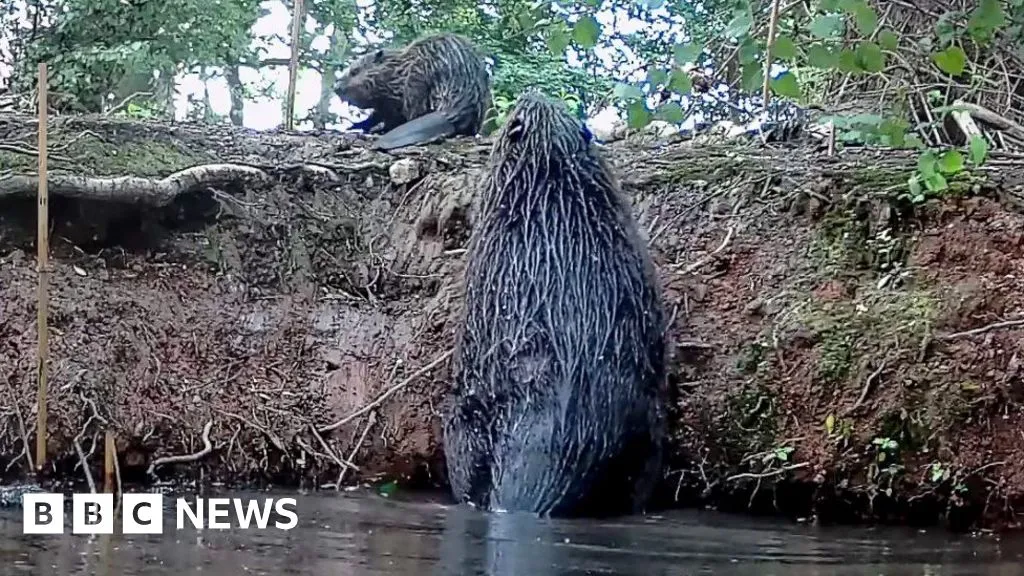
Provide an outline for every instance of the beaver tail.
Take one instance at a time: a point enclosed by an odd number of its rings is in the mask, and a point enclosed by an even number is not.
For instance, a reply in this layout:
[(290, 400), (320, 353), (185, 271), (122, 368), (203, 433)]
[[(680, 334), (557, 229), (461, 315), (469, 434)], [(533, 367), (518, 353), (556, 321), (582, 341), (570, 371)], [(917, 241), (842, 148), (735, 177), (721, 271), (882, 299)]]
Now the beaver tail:
[(390, 150), (407, 146), (423, 144), (452, 135), (456, 132), (456, 126), (449, 120), (447, 112), (431, 112), (396, 127), (392, 130), (383, 135), (372, 144), (372, 148), (382, 150)]

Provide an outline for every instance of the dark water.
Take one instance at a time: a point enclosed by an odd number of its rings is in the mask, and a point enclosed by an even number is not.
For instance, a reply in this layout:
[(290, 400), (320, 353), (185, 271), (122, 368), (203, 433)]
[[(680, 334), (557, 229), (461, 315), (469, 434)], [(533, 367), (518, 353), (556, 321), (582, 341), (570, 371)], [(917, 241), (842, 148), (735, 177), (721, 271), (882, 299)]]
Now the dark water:
[[(0, 574), (52, 576), (89, 575), (168, 575), (201, 574), (211, 576), (262, 575), (466, 575), (477, 574), (539, 576), (599, 574), (674, 575), (703, 574), (736, 575), (999, 575), (1024, 574), (1024, 539), (948, 535), (939, 528), (927, 533), (910, 530), (887, 531), (845, 528), (822, 529), (704, 513), (683, 513), (610, 522), (574, 521), (541, 521), (525, 516), (485, 514), (432, 502), (402, 502), (371, 494), (335, 493), (272, 495), (296, 497), (299, 525), (291, 530), (176, 531), (174, 510), (166, 510), (164, 535), (130, 535), (92, 536), (70, 535), (23, 535), (21, 511), (0, 511)], [(226, 495), (265, 499), (267, 493)]]

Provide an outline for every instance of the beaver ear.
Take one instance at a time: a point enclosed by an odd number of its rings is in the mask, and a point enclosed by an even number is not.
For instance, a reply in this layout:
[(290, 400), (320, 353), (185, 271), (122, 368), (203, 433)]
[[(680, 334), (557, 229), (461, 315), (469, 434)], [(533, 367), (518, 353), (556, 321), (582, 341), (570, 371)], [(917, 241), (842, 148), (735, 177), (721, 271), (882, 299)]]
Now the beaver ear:
[(379, 64), (382, 60), (384, 55), (384, 50), (382, 49), (378, 49), (374, 54), (374, 62)]
[(511, 142), (516, 142), (521, 139), (523, 132), (523, 123), (521, 119), (517, 117), (510, 119), (505, 135)]

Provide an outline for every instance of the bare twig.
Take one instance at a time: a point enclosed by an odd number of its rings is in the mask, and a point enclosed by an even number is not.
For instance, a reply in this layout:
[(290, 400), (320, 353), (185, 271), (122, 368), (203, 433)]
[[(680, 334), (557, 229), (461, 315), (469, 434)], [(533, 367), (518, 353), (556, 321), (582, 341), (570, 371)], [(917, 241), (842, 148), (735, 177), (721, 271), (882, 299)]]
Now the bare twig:
[(125, 106), (131, 101), (137, 97), (144, 96), (152, 96), (152, 92), (143, 92), (139, 91), (141, 92), (136, 92), (126, 97), (116, 105), (111, 108), (104, 113), (104, 116), (109, 116), (115, 113)]
[(871, 390), (872, 384), (885, 368), (886, 366), (886, 360), (882, 360), (878, 368), (868, 376), (863, 387), (860, 395), (854, 405), (844, 412), (848, 415), (861, 406), (866, 399)]
[(446, 360), (453, 354), (454, 350), (450, 349), (430, 363), (419, 369), (406, 379), (393, 386), (380, 395), (373, 401), (345, 417), (332, 424), (318, 428), (319, 433), (324, 433), (332, 431), (338, 428), (381, 405), (386, 399), (396, 392), (400, 390), (417, 378), (440, 364)]
[(1024, 325), (1024, 319), (1017, 319), (1005, 321), (997, 322), (978, 328), (962, 332), (939, 336), (938, 339), (947, 341), (964, 337), (977, 335), (988, 332), (992, 330), (1015, 327)]
[(348, 467), (353, 468), (359, 472), (359, 468), (349, 460), (344, 460), (337, 456), (333, 449), (327, 444), (321, 435), (311, 423), (310, 430), (317, 439), (329, 457), (342, 468)]
[[(355, 459), (356, 454), (363, 443), (372, 426), (376, 423), (377, 414), (375, 410), (370, 412), (366, 425), (359, 439), (356, 443), (348, 457), (347, 461), (351, 461)], [(344, 466), (340, 472), (336, 485), (336, 490), (340, 489), (340, 487), (349, 468), (348, 466)]]
[(81, 446), (80, 440), (83, 435), (94, 418), (90, 416), (83, 428), (74, 439), (73, 442), (75, 449), (80, 461), (89, 487), (92, 494), (96, 494), (96, 488), (95, 483), (88, 465), (87, 459)]
[(28, 434), (20, 407), (14, 396), (13, 389), (9, 389), (10, 401), (10, 405), (14, 407), (15, 413), (23, 443), (25, 456), (28, 463), (30, 471), (34, 471), (36, 469), (34, 463), (28, 438)]
[(729, 482), (740, 479), (762, 479), (780, 475), (790, 471), (805, 468), (811, 464), (808, 462), (801, 462), (801, 463), (790, 465), (777, 469), (762, 473), (742, 473), (731, 476), (725, 480)]
[(711, 262), (730, 242), (735, 232), (735, 226), (731, 226), (728, 230), (727, 233), (722, 242), (717, 248), (704, 258), (688, 266), (681, 271), (682, 274), (690, 274)]
[[(733, 225), (728, 229), (727, 233), (722, 242), (718, 247), (704, 258), (684, 268), (680, 273), (683, 274), (691, 274), (702, 267), (713, 261), (722, 250), (724, 250), (731, 241), (737, 226)], [(732, 211), (732, 215), (735, 216), (744, 202), (742, 199), (737, 202)], [(771, 176), (769, 174), (765, 188), (771, 183)]]
[(190, 455), (181, 455), (158, 458), (152, 462), (147, 472), (150, 476), (155, 476), (154, 471), (156, 467), (173, 463), (194, 462), (208, 455), (213, 450), (209, 437), (210, 432), (214, 421), (210, 419), (204, 427), (203, 432), (202, 439), (204, 443), (204, 448), (198, 452)]

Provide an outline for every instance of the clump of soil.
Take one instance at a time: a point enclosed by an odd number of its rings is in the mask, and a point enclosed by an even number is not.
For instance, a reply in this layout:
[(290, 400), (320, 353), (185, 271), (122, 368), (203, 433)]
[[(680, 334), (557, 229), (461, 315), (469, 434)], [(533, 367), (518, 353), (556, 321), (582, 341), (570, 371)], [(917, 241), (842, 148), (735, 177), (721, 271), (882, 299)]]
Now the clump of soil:
[[(447, 377), (462, 260), (474, 213), (474, 189), (486, 162), (488, 142), (465, 139), (389, 155), (370, 151), (361, 140), (337, 134), (254, 133), (221, 126), (166, 125), (69, 117), (51, 135), (51, 182), (65, 176), (161, 178), (196, 165), (232, 163), (261, 175), (184, 188), (168, 203), (156, 202), (144, 182), (101, 198), (51, 183), (50, 384), (47, 473), (52, 480), (84, 479), (78, 443), (94, 478), (101, 473), (104, 429), (115, 431), (122, 481), (166, 479), (321, 486), (360, 481), (396, 481), (400, 487), (444, 486), (439, 414)], [(662, 503), (783, 514), (829, 521), (945, 522), (954, 527), (1014, 525), (1024, 487), (1019, 378), (1024, 216), (1000, 202), (998, 192), (1017, 188), (1003, 171), (978, 172), (950, 180), (954, 193), (915, 207), (891, 193), (914, 169), (913, 156), (864, 150), (830, 158), (814, 150), (693, 147), (685, 142), (651, 147), (623, 141), (607, 148), (655, 254), (673, 321), (674, 459), (663, 484)], [(0, 401), (0, 469), (10, 482), (26, 475), (34, 441), (36, 320), (35, 205), (32, 189), (0, 185), (0, 373), (8, 384)], [(0, 121), (0, 140), (33, 142), (35, 128), (26, 118)], [(0, 164), (31, 175), (35, 157), (0, 150)]]

